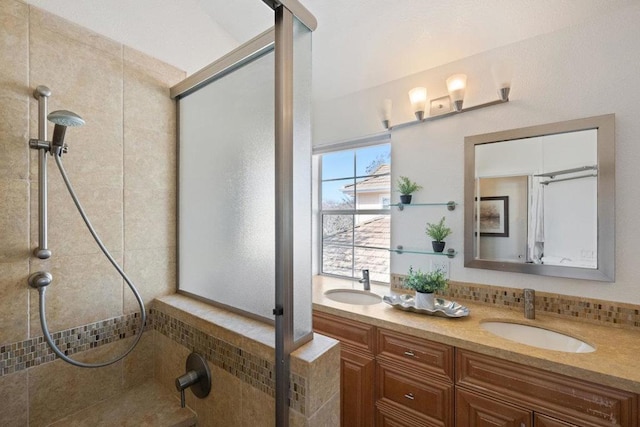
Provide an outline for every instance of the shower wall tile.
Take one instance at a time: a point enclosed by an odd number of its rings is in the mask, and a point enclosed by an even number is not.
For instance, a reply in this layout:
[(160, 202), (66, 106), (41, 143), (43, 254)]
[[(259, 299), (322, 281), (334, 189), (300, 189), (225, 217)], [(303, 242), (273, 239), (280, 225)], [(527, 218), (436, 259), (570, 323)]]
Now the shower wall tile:
[[(55, 259), (45, 261), (33, 259), (31, 263), (31, 271), (45, 270), (51, 272), (53, 280), (46, 293), (46, 307), (49, 330), (56, 331), (122, 315), (123, 287), (123, 281), (117, 272), (102, 253), (76, 256), (63, 256), (59, 254)], [(31, 337), (36, 337), (42, 334), (39, 319), (37, 304), (30, 310), (30, 331)], [(31, 290), (30, 301), (38, 301), (38, 292), (35, 290)], [(118, 263), (122, 264), (122, 253), (111, 253)]]
[(160, 189), (170, 191), (176, 188), (177, 161), (176, 137), (174, 133), (167, 133), (135, 127), (126, 126), (124, 136), (124, 153), (125, 186), (129, 189)]
[(124, 201), (124, 210), (125, 214), (124, 221), (125, 251), (151, 248), (170, 247), (176, 247), (176, 190), (148, 189), (131, 189), (125, 188)]
[[(52, 260), (54, 264), (60, 262), (59, 256), (70, 256), (102, 253), (82, 219), (57, 170), (50, 170), (49, 175), (49, 197), (48, 201), (49, 211), (48, 243), (53, 255)], [(123, 211), (122, 188), (99, 186), (88, 187), (81, 185), (76, 186), (71, 178), (73, 187), (82, 206), (100, 238), (110, 252), (123, 252)], [(38, 184), (32, 181), (31, 192), (31, 249), (38, 246)]]
[[(157, 332), (152, 330), (145, 330), (138, 344), (128, 356), (123, 359), (123, 385), (125, 389), (133, 388), (145, 382), (154, 378), (154, 351), (156, 336)], [(134, 339), (133, 337), (122, 340), (127, 349)]]
[(198, 399), (191, 395), (188, 401), (188, 405), (193, 408), (198, 415), (198, 427), (205, 427), (228, 426), (240, 426), (242, 422), (242, 381), (224, 370), (208, 362), (212, 377), (211, 393), (205, 399)]
[(0, 426), (25, 427), (28, 425), (28, 403), (27, 372), (23, 371), (15, 374), (0, 377), (0, 406)]
[(2, 244), (0, 244), (0, 263), (16, 262), (28, 259), (30, 255), (28, 239), (29, 227), (29, 182), (25, 180), (0, 180), (0, 236), (2, 236)]
[[(121, 56), (122, 52), (122, 45), (117, 42), (96, 33), (90, 30), (34, 6), (30, 6), (30, 25), (32, 29), (40, 29), (45, 30), (53, 35), (67, 39), (67, 43), (73, 42), (82, 44), (93, 50), (96, 50), (98, 55), (117, 56)], [(52, 47), (56, 46), (51, 42)], [(57, 63), (52, 63), (57, 66)]]
[(242, 421), (240, 425), (247, 427), (272, 427), (275, 419), (275, 401), (273, 397), (255, 388), (251, 384), (242, 383)]
[[(66, 136), (69, 152), (63, 159), (75, 186), (88, 186), (97, 185), (122, 188), (122, 168), (123, 132), (122, 105), (123, 69), (122, 46), (36, 8), (31, 8), (30, 45), (30, 62), (29, 77), (32, 85), (46, 85), (53, 91), (49, 101), (49, 111), (61, 109), (74, 111), (85, 119), (86, 126), (69, 129)], [(31, 134), (35, 135), (37, 131), (37, 103), (34, 98), (31, 119)], [(31, 167), (32, 179), (36, 179), (36, 169), (33, 161)]]
[[(161, 248), (152, 248), (143, 250), (127, 251), (125, 254), (125, 271), (136, 286), (141, 295), (146, 306), (149, 307), (154, 298), (161, 296), (172, 294), (176, 292), (176, 247), (163, 247)], [(138, 303), (126, 284), (125, 283), (124, 294), (124, 309), (125, 313), (135, 312), (139, 310)]]
[(11, 0), (0, 2), (0, 65), (0, 103), (2, 110), (0, 117), (0, 150), (3, 154), (0, 158), (0, 180), (17, 179), (26, 179), (28, 175), (28, 155), (27, 134), (29, 99), (31, 95), (28, 86), (28, 8), (25, 4)]
[[(56, 420), (64, 417), (99, 401), (118, 394), (123, 390), (122, 383), (122, 362), (98, 369), (80, 369), (60, 360), (54, 362), (40, 365), (28, 370), (29, 416), (29, 427), (36, 427), (45, 426)], [(118, 344), (110, 344), (82, 353), (84, 358), (91, 360), (104, 360), (111, 356), (112, 350)]]
[(308, 427), (315, 427), (336, 426), (340, 425), (340, 396), (339, 392), (331, 397), (314, 415), (310, 417)]
[(181, 345), (175, 341), (159, 332), (157, 332), (155, 336), (154, 365), (154, 374), (155, 380), (159, 383), (166, 389), (175, 390), (175, 379), (179, 376), (185, 373), (185, 365), (187, 357), (190, 353), (189, 349)]
[(145, 55), (125, 46), (124, 51), (124, 112), (125, 128), (141, 128), (169, 134), (175, 134), (176, 126), (176, 113), (175, 102), (169, 96), (169, 88), (185, 78), (185, 73), (158, 60)]
[(311, 415), (320, 410), (340, 391), (340, 371), (335, 367), (340, 365), (340, 348), (334, 339), (315, 333), (313, 340), (292, 353), (291, 364), (291, 370), (307, 379), (305, 394), (306, 406), (303, 414)]
[(0, 263), (0, 345), (24, 340), (28, 338), (28, 330), (29, 290), (25, 273), (28, 269), (28, 262), (25, 258), (25, 261), (12, 263)]

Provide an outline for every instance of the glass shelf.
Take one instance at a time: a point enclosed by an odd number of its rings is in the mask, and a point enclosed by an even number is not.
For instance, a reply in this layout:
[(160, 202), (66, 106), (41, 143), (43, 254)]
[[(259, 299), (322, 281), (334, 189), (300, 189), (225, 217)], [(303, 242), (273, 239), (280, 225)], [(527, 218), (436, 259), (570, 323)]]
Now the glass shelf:
[(406, 204), (400, 203), (390, 204), (389, 206), (399, 207), (397, 208), (401, 211), (403, 210), (405, 206), (409, 207), (416, 206), (446, 206), (449, 211), (454, 211), (457, 204), (453, 201), (448, 202), (425, 203), (416, 203)]
[(437, 252), (425, 250), (405, 249), (399, 244), (396, 249), (389, 249), (390, 252), (394, 252), (400, 254), (406, 253), (411, 254), (435, 255), (438, 256), (445, 256), (449, 258), (454, 258), (457, 253), (454, 249), (449, 249), (443, 252)]

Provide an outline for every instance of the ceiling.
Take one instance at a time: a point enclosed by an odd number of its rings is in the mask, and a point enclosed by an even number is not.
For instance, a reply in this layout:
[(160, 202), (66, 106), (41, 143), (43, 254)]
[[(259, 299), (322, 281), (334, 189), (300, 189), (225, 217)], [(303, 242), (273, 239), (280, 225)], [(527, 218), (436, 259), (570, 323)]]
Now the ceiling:
[[(313, 85), (315, 99), (333, 98), (375, 86), (491, 49), (584, 22), (633, 4), (639, 0), (394, 0), (300, 0), (318, 19), (318, 27), (313, 37)], [(273, 12), (260, 0), (25, 0), (32, 4), (169, 63), (191, 74), (273, 25)]]

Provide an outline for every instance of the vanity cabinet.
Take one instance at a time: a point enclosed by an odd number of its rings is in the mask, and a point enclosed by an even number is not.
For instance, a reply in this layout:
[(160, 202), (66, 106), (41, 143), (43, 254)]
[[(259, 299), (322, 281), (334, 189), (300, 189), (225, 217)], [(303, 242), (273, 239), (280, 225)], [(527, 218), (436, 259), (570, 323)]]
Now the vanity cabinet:
[(380, 427), (613, 427), (638, 427), (639, 423), (640, 400), (637, 394), (454, 347), (334, 315), (314, 311), (314, 331), (338, 339), (341, 343), (341, 419), (343, 427), (373, 426)]
[(375, 407), (375, 356), (376, 346), (375, 327), (367, 324), (320, 312), (313, 311), (313, 325), (314, 331), (339, 340), (341, 344), (341, 387), (340, 391), (341, 409), (341, 425), (345, 427), (370, 427), (374, 425)]
[[(487, 421), (479, 425), (548, 427), (607, 426), (636, 427), (638, 423), (638, 398), (636, 394), (577, 379), (508, 361), (464, 350), (456, 349), (456, 390), (457, 418), (456, 427), (477, 426), (477, 419), (492, 419), (493, 423)], [(518, 424), (516, 414), (521, 409), (526, 419)]]
[(439, 427), (452, 426), (454, 422), (453, 347), (410, 336), (393, 331), (374, 327), (363, 323), (320, 312), (313, 311), (314, 331), (338, 339), (341, 343), (341, 426), (346, 427), (364, 426), (415, 427)]

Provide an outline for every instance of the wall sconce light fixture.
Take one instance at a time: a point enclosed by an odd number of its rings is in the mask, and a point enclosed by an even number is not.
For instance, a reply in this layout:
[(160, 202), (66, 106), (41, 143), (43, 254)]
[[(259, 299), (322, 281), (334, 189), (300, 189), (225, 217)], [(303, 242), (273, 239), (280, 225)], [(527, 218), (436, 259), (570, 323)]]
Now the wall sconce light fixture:
[(498, 93), (501, 100), (505, 102), (509, 100), (509, 95), (511, 83), (512, 74), (512, 70), (510, 65), (506, 63), (497, 63), (492, 66), (492, 74), (495, 84), (498, 89)]
[[(467, 83), (467, 76), (464, 74), (455, 74), (446, 79), (446, 83), (449, 96), (445, 96), (432, 101), (432, 104), (442, 99), (442, 104), (439, 109), (435, 109), (435, 115), (433, 106), (429, 117), (425, 117), (425, 113), (427, 101), (427, 89), (423, 87), (415, 87), (409, 91), (409, 96), (412, 107), (416, 117), (417, 121), (403, 123), (391, 126), (390, 122), (391, 110), (391, 99), (384, 99), (383, 117), (382, 122), (386, 129), (399, 128), (426, 121), (430, 121), (461, 113), (508, 102), (511, 84), (511, 68), (509, 64), (503, 63), (496, 63), (492, 68), (492, 73), (494, 81), (498, 90), (499, 99), (470, 107), (463, 108), (464, 99)], [(449, 100), (450, 104), (444, 101)], [(447, 109), (442, 109), (445, 105)]]
[(389, 129), (390, 125), (391, 114), (392, 108), (392, 100), (390, 99), (385, 99), (383, 105), (383, 115), (382, 122), (385, 129)]
[(423, 87), (415, 87), (409, 91), (409, 97), (416, 117), (419, 121), (423, 120), (424, 116), (424, 112), (426, 108), (427, 96), (427, 89)]
[(454, 111), (458, 112), (462, 110), (463, 101), (466, 87), (467, 77), (465, 74), (456, 74), (449, 77), (446, 81), (447, 87), (453, 106)]

